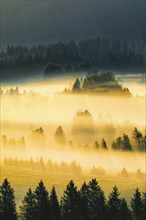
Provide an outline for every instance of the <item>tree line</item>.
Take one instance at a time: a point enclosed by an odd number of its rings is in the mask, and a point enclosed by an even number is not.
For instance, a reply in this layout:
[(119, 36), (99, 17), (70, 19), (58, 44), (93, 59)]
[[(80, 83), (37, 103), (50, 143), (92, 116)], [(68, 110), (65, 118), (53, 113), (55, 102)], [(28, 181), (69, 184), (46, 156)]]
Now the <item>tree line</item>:
[(7, 179), (5, 179), (2, 183), (0, 187), (0, 219), (3, 220), (54, 220), (144, 220), (146, 213), (146, 193), (141, 193), (137, 187), (130, 202), (130, 209), (125, 199), (120, 197), (120, 193), (117, 187), (118, 186), (114, 186), (112, 192), (109, 194), (108, 199), (105, 196), (104, 192), (98, 183), (96, 179), (92, 179), (88, 184), (85, 181), (79, 190), (78, 189), (72, 180), (68, 183), (59, 202), (54, 185), (49, 193), (44, 184), (42, 180), (41, 180), (33, 191), (30, 187), (28, 190), (22, 201), (22, 203), (19, 208), (19, 212), (17, 212), (14, 191)]
[(122, 42), (118, 40), (111, 40), (107, 38), (98, 37), (95, 39), (89, 39), (83, 40), (77, 43), (73, 41), (66, 43), (61, 42), (55, 43), (48, 45), (39, 45), (30, 47), (18, 45), (19, 46), (7, 46), (7, 49), (0, 52), (0, 64), (3, 72), (12, 73), (15, 69), (15, 71), (18, 76), (19, 71), (27, 73), (29, 70), (33, 71), (39, 70), (43, 70), (45, 66), (49, 63), (53, 63), (58, 65), (59, 70), (72, 71), (80, 70), (81, 71), (89, 68), (94, 65), (99, 68), (116, 67), (142, 67), (144, 64), (144, 42), (138, 43), (132, 43)]

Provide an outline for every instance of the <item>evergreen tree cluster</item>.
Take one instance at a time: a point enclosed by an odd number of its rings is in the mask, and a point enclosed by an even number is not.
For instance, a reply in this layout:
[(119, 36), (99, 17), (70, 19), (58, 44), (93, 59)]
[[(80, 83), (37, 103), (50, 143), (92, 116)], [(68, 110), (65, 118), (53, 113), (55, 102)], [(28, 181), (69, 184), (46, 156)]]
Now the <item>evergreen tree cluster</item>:
[[(59, 42), (48, 45), (41, 45), (29, 47), (23, 46), (10, 46), (8, 45), (6, 50), (1, 50), (0, 55), (0, 65), (2, 69), (2, 72), (9, 73), (15, 72), (18, 75), (20, 71), (26, 73), (31, 71), (42, 70), (48, 63), (52, 63), (57, 64), (54, 68), (61, 70), (62, 68), (67, 72), (79, 70), (81, 71), (88, 70), (92, 66), (108, 68), (111, 67), (140, 67), (144, 66), (144, 42), (141, 41), (141, 44), (122, 42), (118, 40), (111, 40), (107, 38), (98, 37), (95, 39), (91, 39), (83, 40), (77, 43), (73, 41), (66, 43)], [(59, 65), (62, 65), (61, 69)]]
[(131, 209), (129, 208), (125, 199), (120, 197), (120, 193), (116, 185), (113, 189), (109, 196), (107, 200), (104, 193), (104, 192), (99, 185), (96, 179), (93, 179), (87, 184), (84, 182), (79, 191), (72, 180), (71, 180), (64, 191), (59, 203), (54, 185), (50, 193), (50, 195), (41, 179), (34, 191), (29, 188), (27, 192), (22, 201), (22, 204), (19, 208), (19, 213), (17, 213), (15, 200), (14, 191), (11, 187), (7, 179), (5, 179), (0, 187), (0, 219), (3, 220), (42, 220), (144, 220), (146, 213), (146, 194), (140, 192), (138, 188), (135, 191), (131, 200)]
[[(105, 72), (97, 73), (99, 72), (95, 69), (94, 69), (88, 73), (85, 78), (80, 80), (77, 78), (74, 83), (72, 88), (72, 92), (74, 93), (78, 92), (76, 93), (105, 93), (112, 92), (119, 93), (127, 95), (131, 95), (131, 94), (128, 88), (124, 88), (119, 84), (115, 78), (114, 74), (111, 72)], [(70, 92), (70, 90), (65, 90), (65, 92)]]

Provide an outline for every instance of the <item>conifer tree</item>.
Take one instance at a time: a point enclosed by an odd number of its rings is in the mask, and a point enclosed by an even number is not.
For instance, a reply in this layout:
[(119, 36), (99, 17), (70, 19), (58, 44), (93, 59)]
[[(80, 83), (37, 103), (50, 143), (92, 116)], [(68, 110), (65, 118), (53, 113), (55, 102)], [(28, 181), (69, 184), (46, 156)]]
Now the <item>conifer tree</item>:
[(103, 191), (98, 184), (99, 183), (95, 180), (97, 179), (92, 179), (89, 183), (89, 193), (88, 197), (89, 201), (89, 207), (90, 219), (97, 220), (95, 219), (105, 220), (106, 216), (106, 201), (105, 196)]
[(121, 200), (120, 211), (120, 220), (131, 220), (132, 218), (131, 213), (128, 207), (126, 200), (124, 198)]
[(77, 189), (77, 188), (74, 183), (72, 179), (67, 186), (65, 191), (64, 191), (63, 195), (61, 199), (61, 204), (63, 219), (66, 220), (79, 220), (79, 215), (80, 207), (79, 209), (80, 199), (79, 193)]
[(11, 188), (10, 184), (7, 179), (5, 179), (0, 187), (0, 219), (3, 220), (17, 220), (17, 217), (16, 206), (14, 192), (13, 188)]
[(133, 213), (136, 219), (137, 220), (142, 220), (143, 212), (143, 203), (141, 194), (138, 188), (135, 190), (135, 192), (132, 199), (131, 200), (131, 205)]
[(81, 90), (81, 84), (78, 78), (77, 78), (73, 85), (72, 91), (75, 92), (80, 92)]
[(50, 207), (49, 198), (49, 194), (45, 187), (43, 182), (41, 181), (43, 180), (41, 180), (35, 190), (34, 193), (35, 198), (36, 202), (36, 219), (34, 220), (50, 220)]
[(20, 207), (20, 219), (23, 220), (35, 220), (36, 218), (36, 211), (37, 213), (36, 205), (36, 201), (34, 195), (34, 194), (30, 188), (29, 187), (28, 191), (25, 196), (23, 200), (22, 201), (22, 205)]
[(108, 203), (108, 220), (115, 220), (120, 219), (120, 215), (121, 199), (119, 197), (120, 194), (117, 187), (116, 186), (112, 189), (114, 190), (110, 193)]
[(53, 187), (50, 194), (50, 206), (51, 220), (59, 220), (61, 219), (61, 215), (60, 210), (58, 199), (56, 193), (55, 187), (53, 185)]
[(80, 206), (81, 220), (88, 220), (89, 218), (89, 197), (88, 199), (89, 193), (89, 186), (84, 182), (80, 190), (81, 202)]

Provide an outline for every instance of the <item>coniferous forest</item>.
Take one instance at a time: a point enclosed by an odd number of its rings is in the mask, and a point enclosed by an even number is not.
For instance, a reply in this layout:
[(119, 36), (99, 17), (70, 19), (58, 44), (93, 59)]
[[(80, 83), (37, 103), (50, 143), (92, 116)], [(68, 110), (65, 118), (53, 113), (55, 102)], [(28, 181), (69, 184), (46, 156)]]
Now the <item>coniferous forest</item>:
[(16, 209), (15, 196), (14, 190), (7, 179), (4, 179), (0, 187), (0, 220), (18, 220), (16, 219), (24, 220), (55, 220), (144, 220), (146, 216), (146, 193), (140, 192), (137, 187), (134, 192), (129, 205), (127, 203), (125, 199), (120, 196), (120, 192), (116, 184), (106, 199), (106, 197), (103, 190), (99, 185), (96, 179), (91, 179), (88, 184), (84, 182), (79, 190), (73, 181), (73, 179), (69, 182), (59, 201), (56, 191), (54, 185), (49, 193), (47, 189), (42, 180), (38, 184), (34, 190), (29, 188), (21, 203), (20, 207)]

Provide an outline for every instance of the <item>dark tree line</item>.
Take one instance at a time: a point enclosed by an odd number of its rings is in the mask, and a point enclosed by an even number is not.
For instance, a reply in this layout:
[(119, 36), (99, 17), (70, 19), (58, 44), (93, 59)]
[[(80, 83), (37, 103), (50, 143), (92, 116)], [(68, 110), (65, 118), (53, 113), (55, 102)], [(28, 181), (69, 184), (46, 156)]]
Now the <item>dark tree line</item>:
[(54, 185), (50, 193), (47, 190), (41, 179), (34, 191), (29, 188), (27, 192), (22, 201), (22, 204), (19, 209), (19, 213), (17, 213), (15, 200), (14, 191), (11, 187), (7, 179), (5, 179), (0, 187), (0, 219), (3, 220), (18, 220), (16, 219), (25, 220), (89, 220), (144, 220), (146, 213), (146, 193), (141, 193), (137, 187), (131, 199), (131, 209), (129, 208), (125, 199), (120, 197), (119, 189), (115, 186), (109, 196), (107, 200), (104, 193), (96, 180), (97, 179), (93, 179), (87, 184), (84, 182), (79, 191), (72, 180), (71, 180), (64, 191), (59, 203)]
[(66, 43), (59, 42), (48, 45), (47, 46), (43, 45), (33, 46), (29, 48), (25, 46), (7, 46), (7, 49), (0, 52), (0, 65), (2, 69), (2, 72), (13, 73), (14, 69), (17, 74), (21, 71), (26, 73), (33, 70), (43, 70), (45, 66), (49, 63), (53, 63), (56, 65), (54, 68), (59, 71), (63, 69), (68, 72), (74, 70), (74, 71), (78, 70), (82, 71), (90, 69), (91, 66), (95, 66), (99, 68), (120, 67), (140, 67), (144, 66), (144, 42), (138, 43), (136, 44), (132, 43), (122, 42), (118, 40), (110, 40), (106, 38), (97, 37), (96, 39), (91, 39), (83, 40), (77, 43), (73, 41)]

